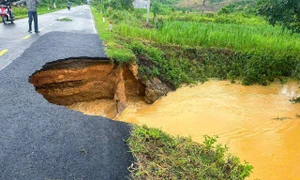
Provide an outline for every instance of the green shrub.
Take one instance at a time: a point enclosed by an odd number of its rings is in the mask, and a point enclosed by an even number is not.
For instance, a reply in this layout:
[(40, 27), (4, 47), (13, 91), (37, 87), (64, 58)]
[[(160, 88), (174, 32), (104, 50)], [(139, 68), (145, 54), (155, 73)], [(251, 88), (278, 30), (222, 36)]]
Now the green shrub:
[[(139, 75), (142, 77), (158, 77), (162, 80), (178, 88), (182, 83), (192, 83), (198, 81), (202, 81), (206, 80), (205, 77), (203, 68), (201, 66), (197, 66), (191, 61), (185, 57), (181, 58), (176, 57), (169, 54), (165, 54), (162, 49), (147, 46), (138, 42), (134, 42), (127, 46), (136, 54), (137, 58), (137, 63), (139, 66)], [(174, 51), (170, 49), (172, 48), (167, 47), (169, 50)]]

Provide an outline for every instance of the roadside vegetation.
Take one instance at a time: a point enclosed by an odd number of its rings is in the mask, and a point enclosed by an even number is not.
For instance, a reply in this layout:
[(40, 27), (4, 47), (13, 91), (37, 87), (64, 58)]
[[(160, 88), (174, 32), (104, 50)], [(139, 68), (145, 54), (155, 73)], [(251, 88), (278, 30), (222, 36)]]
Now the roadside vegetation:
[(216, 143), (217, 137), (204, 136), (204, 142), (200, 144), (192, 141), (191, 138), (179, 137), (175, 137), (167, 134), (158, 129), (145, 127), (133, 126), (131, 137), (127, 141), (131, 151), (137, 160), (130, 168), (131, 174), (131, 179), (234, 179), (239, 180), (244, 179), (249, 176), (253, 167), (247, 163), (241, 164), (238, 158), (228, 153), (228, 147)]
[[(295, 33), (291, 35), (291, 31), (284, 30), (280, 27), (272, 27), (265, 22), (262, 17), (258, 17), (252, 14), (245, 14), (238, 12), (233, 12), (236, 14), (197, 14), (193, 13), (187, 14), (181, 12), (174, 9), (165, 9), (161, 6), (160, 14), (149, 24), (145, 24), (145, 10), (117, 10), (110, 7), (105, 8), (101, 5), (96, 5), (95, 14), (97, 27), (101, 29), (102, 26), (108, 30), (108, 21), (113, 21), (113, 32), (106, 31), (101, 37), (106, 41), (106, 35), (113, 41), (107, 41), (108, 55), (116, 61), (125, 62), (136, 61), (140, 68), (140, 76), (145, 78), (150, 77), (158, 77), (177, 87), (184, 83), (201, 82), (209, 78), (231, 79), (233, 83), (237, 81), (245, 85), (257, 84), (267, 85), (271, 82), (278, 80), (285, 83), (286, 78), (293, 78), (300, 79), (300, 34)], [(106, 23), (101, 22), (103, 15), (106, 19)], [(121, 48), (127, 52), (124, 57)], [(251, 22), (247, 21), (247, 17), (252, 17)], [(103, 14), (98, 14), (102, 10)]]

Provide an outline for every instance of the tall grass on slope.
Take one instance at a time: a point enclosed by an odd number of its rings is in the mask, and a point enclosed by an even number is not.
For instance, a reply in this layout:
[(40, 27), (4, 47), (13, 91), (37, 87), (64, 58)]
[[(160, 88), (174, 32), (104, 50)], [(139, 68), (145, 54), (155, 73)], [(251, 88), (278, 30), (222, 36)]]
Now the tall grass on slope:
[(241, 163), (238, 157), (228, 154), (228, 147), (220, 145), (216, 145), (216, 137), (204, 136), (205, 140), (202, 144), (196, 143), (191, 140), (191, 138), (178, 137), (174, 137), (167, 134), (158, 129), (145, 127), (133, 126), (131, 136), (127, 141), (136, 161), (134, 163), (131, 169), (131, 179), (139, 180), (150, 179), (186, 179), (190, 180), (199, 179), (229, 179), (242, 180), (249, 176), (252, 171), (253, 167), (246, 162)]
[(183, 22), (176, 21), (172, 22), (165, 22), (164, 26), (161, 30), (155, 29), (145, 29), (138, 27), (130, 26), (126, 24), (120, 24), (120, 35), (132, 38), (142, 38), (146, 40), (153, 41), (163, 44), (170, 44), (207, 47), (227, 48), (244, 52), (254, 52), (264, 54), (264, 53), (277, 54), (285, 54), (298, 55), (300, 51), (300, 35), (296, 34), (292, 35), (287, 32), (283, 32), (278, 28), (274, 28), (270, 26), (249, 26), (233, 24), (198, 23), (196, 22)]

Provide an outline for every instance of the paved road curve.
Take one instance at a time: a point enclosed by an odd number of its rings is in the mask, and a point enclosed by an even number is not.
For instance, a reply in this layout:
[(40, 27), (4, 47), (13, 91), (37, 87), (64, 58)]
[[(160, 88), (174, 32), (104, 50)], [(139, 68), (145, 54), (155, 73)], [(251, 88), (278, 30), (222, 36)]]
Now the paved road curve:
[[(128, 174), (127, 167), (132, 163), (132, 156), (123, 140), (129, 137), (129, 128), (127, 124), (100, 117), (83, 115), (82, 113), (69, 110), (64, 107), (48, 103), (34, 88), (28, 81), (29, 76), (41, 68), (45, 63), (64, 58), (85, 56), (94, 57), (106, 57), (102, 44), (94, 30), (89, 8), (88, 6), (82, 6), (69, 11), (65, 10), (50, 14), (39, 16), (40, 28), (43, 28), (40, 34), (33, 34), (28, 37), (27, 28), (27, 20), (18, 20), (14, 26), (5, 26), (0, 23), (0, 33), (1, 41), (0, 50), (4, 48), (9, 50), (0, 57), (0, 175), (0, 180), (33, 180), (56, 179), (69, 180), (78, 179), (87, 180), (110, 179), (124, 179)], [(56, 22), (57, 17), (70, 17), (73, 22)], [(11, 34), (6, 37), (6, 33)]]

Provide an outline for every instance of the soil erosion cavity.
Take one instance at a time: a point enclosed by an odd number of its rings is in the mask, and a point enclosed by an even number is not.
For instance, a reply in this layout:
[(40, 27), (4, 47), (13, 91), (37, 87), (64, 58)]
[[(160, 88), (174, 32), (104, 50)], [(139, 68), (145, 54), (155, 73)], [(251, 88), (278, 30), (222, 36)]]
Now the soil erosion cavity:
[(132, 64), (125, 65), (121, 67), (117, 64), (113, 64), (106, 59), (81, 59), (71, 58), (69, 59), (58, 60), (44, 65), (42, 69), (30, 76), (29, 80), (35, 87), (37, 92), (43, 95), (43, 97), (53, 104), (68, 106), (82, 102), (88, 102), (97, 100), (98, 103), (103, 103), (103, 111), (107, 111), (107, 117), (111, 118), (122, 112), (126, 107), (126, 98), (136, 97), (141, 98), (145, 98), (146, 86), (137, 77), (137, 67)]

